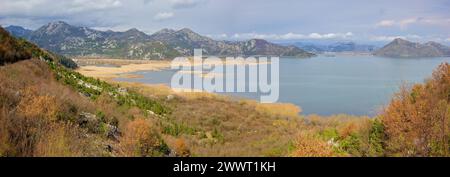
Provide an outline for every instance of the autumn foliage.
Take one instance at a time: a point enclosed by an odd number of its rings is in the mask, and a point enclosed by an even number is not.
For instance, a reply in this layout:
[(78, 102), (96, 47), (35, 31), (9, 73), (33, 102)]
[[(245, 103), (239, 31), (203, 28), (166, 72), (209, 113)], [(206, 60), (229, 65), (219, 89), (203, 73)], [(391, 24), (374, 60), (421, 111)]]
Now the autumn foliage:
[(385, 132), (387, 136), (387, 151), (390, 155), (401, 156), (449, 156), (450, 116), (450, 66), (447, 62), (439, 66), (434, 72), (431, 79), (427, 80), (425, 84), (416, 84), (410, 89), (404, 88), (394, 97), (389, 105), (381, 116), (382, 122), (385, 128)]
[(334, 152), (332, 144), (329, 143), (321, 139), (316, 135), (306, 132), (304, 132), (299, 135), (297, 140), (295, 142), (295, 150), (292, 154), (292, 156), (299, 157), (328, 157), (334, 156), (338, 155)]
[(121, 141), (121, 152), (123, 156), (139, 156), (143, 157), (150, 156), (162, 156), (161, 152), (169, 152), (167, 145), (162, 140), (157, 132), (156, 132), (154, 127), (150, 121), (140, 118), (138, 118), (133, 121), (129, 122), (125, 129), (124, 134), (120, 141)]

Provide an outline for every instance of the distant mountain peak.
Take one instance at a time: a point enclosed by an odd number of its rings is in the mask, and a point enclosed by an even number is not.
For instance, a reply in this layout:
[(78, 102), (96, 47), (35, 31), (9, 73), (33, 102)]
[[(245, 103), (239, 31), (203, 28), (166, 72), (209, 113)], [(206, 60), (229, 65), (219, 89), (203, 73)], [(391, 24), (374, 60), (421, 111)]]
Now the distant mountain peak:
[(400, 44), (413, 43), (413, 42), (405, 40), (405, 39), (400, 38), (396, 38), (390, 43)]
[(404, 39), (397, 38), (382, 48), (376, 51), (374, 55), (386, 57), (401, 58), (407, 58), (430, 57), (441, 57), (450, 56), (450, 47), (431, 41), (424, 44), (417, 43), (408, 41)]
[(63, 21), (56, 21), (46, 24), (37, 30), (30, 32), (28, 39), (34, 42), (42, 47), (60, 54), (70, 56), (91, 56), (126, 58), (159, 59), (164, 59), (173, 58), (179, 56), (192, 56), (195, 48), (203, 48), (206, 55), (227, 56), (234, 56), (241, 55), (245, 56), (260, 55), (283, 56), (311, 57), (315, 55), (295, 47), (287, 47), (269, 42), (262, 39), (253, 39), (249, 41), (238, 41), (234, 42), (224, 41), (217, 41), (205, 36), (199, 34), (188, 28), (184, 28), (176, 30), (165, 28), (151, 35), (148, 35), (134, 28), (122, 32), (106, 31), (100, 31), (86, 27), (72, 26)]
[(16, 29), (20, 29), (24, 30), (25, 28), (21, 26), (11, 25), (10, 25), (5, 28)]
[(168, 34), (176, 32), (175, 31), (175, 30), (167, 28), (163, 28), (165, 29), (162, 29), (154, 33), (155, 34)]
[(67, 23), (63, 21), (53, 21), (55, 22), (51, 22), (46, 25), (43, 26), (36, 31), (41, 31), (42, 33), (55, 34), (53, 33), (63, 32), (67, 30), (75, 28), (75, 27), (70, 25)]
[(246, 42), (248, 42), (252, 44), (250, 45), (255, 45), (259, 46), (260, 45), (264, 45), (269, 44), (269, 42), (263, 39), (259, 39), (255, 38), (256, 39), (251, 39)]
[(6, 30), (11, 34), (14, 36), (23, 38), (27, 38), (31, 33), (33, 31), (20, 26), (11, 25), (5, 28), (5, 30)]
[(126, 31), (129, 32), (142, 32), (140, 31), (136, 28), (132, 28)]
[(72, 26), (67, 23), (63, 21), (53, 21), (55, 22), (51, 22), (47, 24), (47, 27), (55, 27), (68, 26)]
[(141, 36), (146, 35), (145, 33), (141, 31), (136, 28), (132, 28), (124, 32), (131, 35), (137, 35)]
[(190, 33), (195, 33), (195, 32), (188, 28), (183, 28), (181, 29), (177, 32)]

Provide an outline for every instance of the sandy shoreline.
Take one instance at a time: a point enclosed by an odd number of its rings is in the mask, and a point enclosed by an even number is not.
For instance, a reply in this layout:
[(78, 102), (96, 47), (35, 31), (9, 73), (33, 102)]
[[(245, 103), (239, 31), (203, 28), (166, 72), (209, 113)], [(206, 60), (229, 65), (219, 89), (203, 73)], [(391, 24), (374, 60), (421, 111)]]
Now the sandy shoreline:
[[(144, 76), (134, 74), (130, 74), (131, 72), (146, 71), (160, 71), (165, 69), (169, 69), (171, 65), (172, 60), (137, 60), (115, 59), (74, 59), (80, 66), (76, 71), (84, 75), (97, 78), (105, 79), (126, 78), (139, 78)], [(225, 64), (224, 60), (219, 60), (221, 61), (206, 62), (203, 64), (210, 65), (220, 64), (227, 65), (248, 65), (267, 64), (269, 63), (242, 62), (238, 61), (226, 62)], [(194, 74), (198, 74), (204, 77), (211, 77), (216, 74), (212, 73), (208, 74), (192, 72)], [(195, 66), (199, 65), (201, 63), (194, 63), (190, 62)], [(103, 65), (111, 65), (109, 66), (101, 66)]]
[[(98, 66), (94, 65), (80, 66), (76, 71), (84, 75), (92, 77), (107, 79), (112, 79), (120, 77), (131, 78), (141, 77), (143, 76), (128, 74), (132, 72), (143, 71), (159, 71), (164, 69), (168, 69), (170, 66), (170, 61), (166, 60), (160, 61), (132, 61), (124, 60), (106, 59), (102, 59), (97, 63), (104, 64), (109, 64), (106, 62), (110, 61), (112, 65), (114, 65), (117, 67), (110, 67)], [(140, 63), (132, 63), (134, 62), (142, 62)]]

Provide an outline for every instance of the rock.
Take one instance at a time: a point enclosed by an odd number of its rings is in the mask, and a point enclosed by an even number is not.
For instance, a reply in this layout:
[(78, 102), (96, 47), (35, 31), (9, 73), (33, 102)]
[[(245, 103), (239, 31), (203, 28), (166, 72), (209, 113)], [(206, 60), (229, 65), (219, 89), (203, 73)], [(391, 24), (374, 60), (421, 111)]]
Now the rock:
[(106, 135), (107, 137), (114, 140), (118, 140), (118, 137), (119, 139), (121, 133), (119, 131), (118, 127), (113, 125), (107, 124), (106, 127), (107, 125), (107, 130)]
[(78, 121), (78, 125), (83, 128), (87, 128), (89, 131), (93, 132), (97, 132), (100, 124), (100, 120), (98, 119), (96, 115), (86, 112), (81, 112)]

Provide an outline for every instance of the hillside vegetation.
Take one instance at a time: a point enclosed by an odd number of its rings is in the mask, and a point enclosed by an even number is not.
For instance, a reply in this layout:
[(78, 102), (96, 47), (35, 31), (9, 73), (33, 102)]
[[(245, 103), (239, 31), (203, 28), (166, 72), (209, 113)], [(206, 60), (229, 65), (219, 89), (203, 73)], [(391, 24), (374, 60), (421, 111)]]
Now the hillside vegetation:
[(403, 87), (400, 92), (395, 95), (385, 109), (377, 116), (371, 119), (360, 119), (346, 120), (348, 116), (343, 116), (325, 119), (317, 116), (309, 116), (307, 119), (309, 127), (307, 131), (300, 133), (296, 142), (296, 148), (291, 155), (296, 156), (450, 156), (449, 150), (450, 136), (450, 65), (447, 63), (442, 63), (434, 72), (431, 78), (427, 80), (424, 84), (417, 84), (410, 87)]
[[(84, 76), (63, 65), (59, 56), (37, 48), (32, 44), (24, 41), (22, 49), (31, 53), (31, 59), (20, 61), (16, 58), (0, 68), (0, 156), (282, 156), (288, 153), (292, 138), (302, 121), (298, 118), (299, 108), (287, 105), (278, 105), (279, 108), (287, 107), (283, 112), (277, 112), (255, 102), (227, 100), (228, 98), (208, 94), (190, 95), (175, 95), (168, 89), (145, 87), (138, 85), (111, 84), (100, 80)], [(9, 38), (17, 43), (19, 39)]]
[[(8, 33), (2, 33), (0, 55), (9, 57), (2, 58), (3, 64), (0, 68), (0, 156), (187, 156), (449, 156), (450, 76), (450, 65), (442, 64), (425, 83), (405, 88), (394, 97), (389, 105), (375, 118), (340, 115), (325, 117), (314, 115), (302, 116), (300, 108), (290, 104), (261, 104), (253, 101), (243, 100), (207, 93), (175, 93), (165, 86), (146, 86), (141, 84), (108, 82), (84, 76), (72, 70), (72, 60), (47, 52), (26, 41), (10, 37)], [(30, 56), (18, 54), (23, 52)]]
[(23, 39), (18, 39), (10, 35), (7, 31), (0, 27), (0, 65), (8, 63), (13, 63), (15, 62), (32, 58), (37, 58), (43, 60), (47, 60), (55, 62), (64, 66), (68, 68), (76, 68), (77, 64), (70, 59), (60, 55), (57, 55), (39, 48), (38, 46)]

